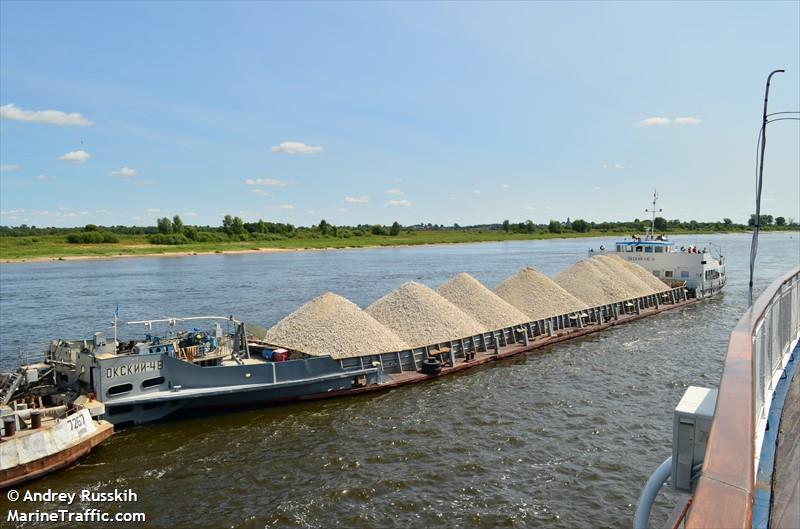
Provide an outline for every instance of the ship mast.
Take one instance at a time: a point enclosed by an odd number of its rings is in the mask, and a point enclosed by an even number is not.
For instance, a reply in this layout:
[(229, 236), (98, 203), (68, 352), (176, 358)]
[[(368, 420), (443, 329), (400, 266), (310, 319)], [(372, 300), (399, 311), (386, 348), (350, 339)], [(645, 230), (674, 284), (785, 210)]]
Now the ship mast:
[(650, 231), (650, 236), (652, 237), (655, 231), (654, 225), (656, 213), (664, 211), (661, 209), (656, 209), (656, 205), (658, 197), (657, 190), (654, 190), (653, 200), (652, 205), (653, 203), (653, 210), (645, 209), (645, 213), (646, 212), (652, 213), (652, 217)]

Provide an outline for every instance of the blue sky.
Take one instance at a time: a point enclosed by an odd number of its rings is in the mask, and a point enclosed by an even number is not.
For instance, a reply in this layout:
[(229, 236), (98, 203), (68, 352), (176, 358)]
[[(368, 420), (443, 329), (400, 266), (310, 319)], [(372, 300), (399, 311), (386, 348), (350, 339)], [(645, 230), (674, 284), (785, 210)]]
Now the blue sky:
[[(447, 224), (575, 218), (618, 220), (642, 217), (655, 187), (668, 218), (746, 221), (753, 207), (755, 152), (766, 74), (781, 66), (788, 72), (774, 78), (769, 110), (800, 110), (800, 2), (622, 3), (372, 3), (4, 2), (0, 3), (0, 224), (13, 225), (153, 224), (158, 216), (180, 214), (187, 223), (218, 225), (225, 213), (310, 226), (323, 218), (335, 224), (432, 222)], [(800, 125), (786, 120), (769, 127), (763, 212), (800, 219)]]

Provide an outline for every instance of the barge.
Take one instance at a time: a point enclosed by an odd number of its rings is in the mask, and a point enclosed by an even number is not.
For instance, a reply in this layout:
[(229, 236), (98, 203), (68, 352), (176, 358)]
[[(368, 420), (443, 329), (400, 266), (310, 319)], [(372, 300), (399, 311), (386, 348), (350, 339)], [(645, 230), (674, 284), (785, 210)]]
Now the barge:
[[(164, 419), (180, 413), (215, 408), (270, 404), (291, 401), (328, 398), (383, 390), (447, 375), (619, 325), (694, 302), (684, 287), (678, 287), (649, 295), (585, 309), (435, 344), (378, 354), (335, 359), (330, 355), (315, 355), (275, 348), (263, 340), (257, 328), (231, 317), (198, 317), (130, 322), (131, 325), (143, 325), (148, 332), (142, 341), (118, 342), (114, 318), (114, 337), (111, 341), (98, 332), (89, 340), (55, 340), (51, 342), (42, 362), (21, 367), (11, 379), (25, 381), (17, 386), (0, 388), (0, 397), (6, 402), (35, 397), (44, 398), (50, 405), (71, 405), (78, 397), (90, 395), (105, 406), (104, 418), (115, 425), (140, 424)], [(213, 322), (213, 331), (207, 332), (198, 329), (171, 331), (180, 324), (194, 325), (198, 321)], [(169, 330), (162, 337), (151, 334), (154, 325), (166, 325)]]

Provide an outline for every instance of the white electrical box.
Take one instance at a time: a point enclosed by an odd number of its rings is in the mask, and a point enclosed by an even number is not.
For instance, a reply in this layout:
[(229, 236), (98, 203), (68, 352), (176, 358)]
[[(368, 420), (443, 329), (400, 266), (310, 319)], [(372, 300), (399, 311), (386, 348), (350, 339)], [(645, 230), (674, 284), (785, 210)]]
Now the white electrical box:
[(691, 386), (686, 391), (674, 411), (673, 418), (672, 471), (671, 483), (673, 489), (692, 493), (695, 484), (692, 479), (694, 469), (702, 464), (715, 409), (718, 390)]

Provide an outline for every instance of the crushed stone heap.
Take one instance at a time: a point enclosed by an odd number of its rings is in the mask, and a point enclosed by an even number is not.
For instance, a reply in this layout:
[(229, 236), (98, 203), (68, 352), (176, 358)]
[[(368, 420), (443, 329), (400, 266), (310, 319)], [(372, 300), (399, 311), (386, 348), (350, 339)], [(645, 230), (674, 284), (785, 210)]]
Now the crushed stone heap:
[(335, 294), (328, 292), (308, 302), (284, 318), (266, 332), (265, 341), (270, 344), (312, 355), (324, 355), (329, 354), (335, 359), (371, 355), (407, 349), (410, 348), (403, 340), (349, 300)]
[(604, 255), (598, 255), (591, 258), (602, 267), (606, 267), (610, 277), (618, 282), (620, 286), (627, 290), (629, 298), (638, 297), (654, 294), (655, 290), (641, 280), (629, 270), (621, 259), (617, 259)]
[(533, 268), (525, 267), (516, 274), (506, 279), (493, 290), (501, 298), (527, 315), (531, 321), (572, 312), (588, 308), (587, 304), (582, 301), (547, 277)]
[(415, 282), (407, 282), (397, 289), (387, 294), (366, 308), (366, 312), (388, 328), (412, 347), (417, 347), (439, 343), (480, 334), (488, 330), (460, 309), (428, 287)]
[(569, 268), (561, 272), (554, 278), (555, 282), (571, 294), (591, 307), (609, 304), (631, 298), (630, 291), (610, 276), (608, 270), (602, 267), (596, 262), (590, 259), (586, 259), (578, 262)]
[(671, 289), (668, 285), (656, 277), (650, 272), (638, 264), (627, 261), (616, 255), (611, 254), (606, 257), (622, 262), (627, 269), (656, 292), (661, 292)]
[(528, 316), (490, 290), (472, 276), (466, 273), (459, 273), (438, 288), (436, 292), (452, 303), (489, 330), (495, 330), (518, 325), (532, 320)]

